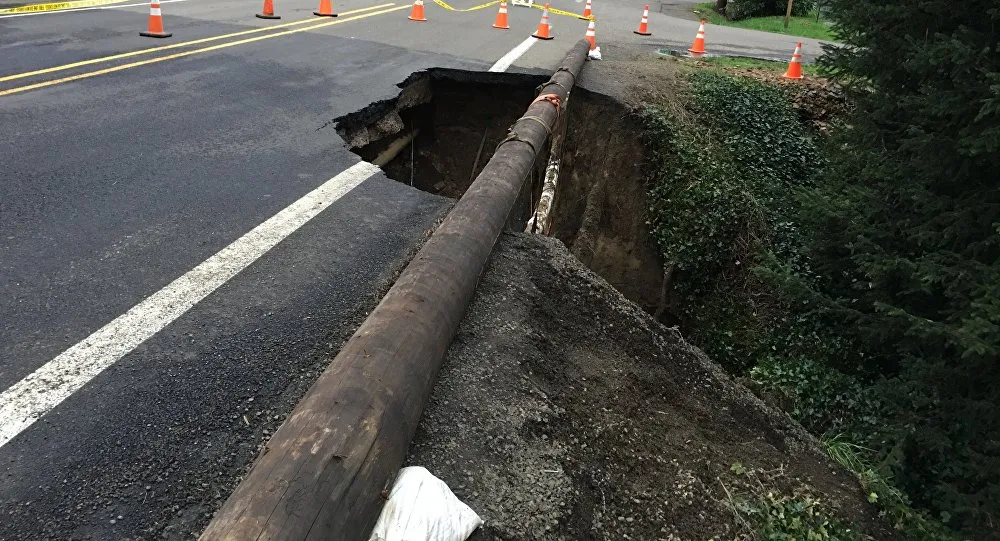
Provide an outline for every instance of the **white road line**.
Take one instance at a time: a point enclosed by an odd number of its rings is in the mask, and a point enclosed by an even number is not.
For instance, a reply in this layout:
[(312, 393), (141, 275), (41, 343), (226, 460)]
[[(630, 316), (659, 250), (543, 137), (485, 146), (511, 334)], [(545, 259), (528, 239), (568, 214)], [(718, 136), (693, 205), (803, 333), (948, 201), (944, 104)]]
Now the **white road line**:
[(86, 338), (57, 356), (0, 395), (0, 448), (103, 371), (186, 312), (196, 304), (251, 264), (288, 236), (379, 170), (378, 166), (365, 162), (360, 162), (342, 172), (282, 210), (206, 260)]
[[(100, 6), (87, 7), (48, 11), (38, 12), (19, 13), (15, 14), (0, 15), (0, 19), (19, 17), (56, 14), (94, 10), (100, 10), (117, 9), (133, 7), (148, 7), (150, 2), (127, 4)], [(189, 0), (161, 0), (159, 4), (165, 4), (188, 1)]]
[(487, 71), (491, 72), (504, 72), (539, 39), (529, 36), (526, 40), (521, 43), (502, 57)]

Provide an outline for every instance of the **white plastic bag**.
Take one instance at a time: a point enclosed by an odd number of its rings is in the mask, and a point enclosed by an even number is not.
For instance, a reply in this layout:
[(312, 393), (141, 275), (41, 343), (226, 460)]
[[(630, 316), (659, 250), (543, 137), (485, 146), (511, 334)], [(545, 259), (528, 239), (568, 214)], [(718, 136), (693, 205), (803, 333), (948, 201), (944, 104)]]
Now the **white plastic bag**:
[(459, 500), (445, 483), (421, 466), (403, 468), (398, 475), (371, 535), (368, 541), (465, 541), (482, 523), (480, 517), (468, 506)]

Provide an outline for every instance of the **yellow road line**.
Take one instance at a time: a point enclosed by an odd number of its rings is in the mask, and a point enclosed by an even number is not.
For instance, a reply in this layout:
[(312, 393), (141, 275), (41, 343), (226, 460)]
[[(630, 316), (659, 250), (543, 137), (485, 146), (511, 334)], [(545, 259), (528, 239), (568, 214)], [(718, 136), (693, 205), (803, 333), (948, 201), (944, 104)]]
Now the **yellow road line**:
[(75, 0), (71, 1), (51, 3), (34, 4), (9, 8), (0, 9), (0, 15), (8, 14), (37, 12), (56, 11), (68, 9), (81, 8), (108, 5), (122, 2), (126, 0)]
[(199, 49), (177, 53), (171, 55), (149, 59), (95, 71), (10, 89), (0, 91), (0, 96), (8, 95), (68, 82), (74, 81), (145, 65), (231, 47), (242, 44), (254, 42), (344, 23), (386, 13), (410, 8), (411, 6), (405, 5), (368, 13), (343, 19), (338, 19), (308, 27), (295, 29), (216, 45)]
[[(435, 3), (444, 8), (451, 11), (462, 12), (466, 12), (473, 11), (489, 7), (500, 3), (500, 0), (495, 0), (471, 7), (470, 8), (460, 9), (453, 7), (443, 0), (434, 0)], [(550, 7), (549, 10), (550, 14), (567, 16), (575, 18), (582, 18), (580, 14), (554, 8)], [(529, 6), (526, 4), (521, 4), (529, 7), (533, 7), (540, 10), (544, 9), (544, 4), (533, 3)], [(587, 20), (597, 20), (592, 16), (587, 18)]]
[[(0, 82), (5, 82), (89, 65), (104, 62), (188, 46), (245, 35), (269, 31), (274, 29), (283, 28), (317, 22), (316, 18), (285, 23), (199, 39), (146, 49), (86, 60), (69, 64), (52, 67), (39, 70), (0, 77)], [(344, 12), (339, 15), (344, 16), (378, 9), (395, 5), (393, 2)]]
[(493, 0), (489, 2), (468, 8), (463, 9), (459, 9), (452, 6), (448, 4), (442, 0), (434, 0), (435, 3), (444, 8), (451, 11), (462, 12), (466, 12), (473, 11), (481, 9), (495, 5), (500, 3), (500, 0)]

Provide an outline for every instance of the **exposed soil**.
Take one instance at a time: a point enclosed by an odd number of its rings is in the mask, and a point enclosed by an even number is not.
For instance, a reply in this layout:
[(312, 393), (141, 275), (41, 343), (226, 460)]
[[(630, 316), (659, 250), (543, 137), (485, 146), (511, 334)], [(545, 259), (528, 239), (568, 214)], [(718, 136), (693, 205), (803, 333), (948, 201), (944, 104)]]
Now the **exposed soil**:
[[(566, 113), (552, 133), (566, 135), (558, 147), (559, 177), (545, 233), (563, 241), (579, 259), (648, 312), (661, 312), (669, 302), (662, 289), (664, 270), (657, 251), (650, 241), (646, 225), (647, 189), (642, 142), (633, 108), (643, 101), (668, 102), (677, 67), (665, 62), (649, 62), (649, 58), (611, 45), (610, 52), (620, 60), (589, 63), (572, 93)], [(457, 198), (462, 195), (534, 97), (537, 86), (548, 78), (544, 76), (501, 73), (480, 73), (446, 69), (434, 69), (414, 74), (400, 84), (402, 90), (396, 98), (379, 102), (333, 121), (348, 147), (364, 159), (381, 165), (389, 177), (431, 193)], [(525, 224), (540, 196), (548, 158), (548, 149), (543, 149), (512, 217), (513, 227)]]
[(637, 109), (644, 102), (672, 104), (679, 85), (676, 66), (650, 57), (648, 52), (609, 45), (605, 47), (607, 61), (590, 62), (583, 71), (570, 100), (566, 138), (562, 145), (560, 176), (552, 209), (550, 235), (563, 241), (573, 254), (631, 300), (650, 313), (660, 313), (669, 321), (669, 311), (663, 311), (674, 303), (663, 288), (664, 268), (659, 252), (650, 238), (647, 224), (649, 176), (644, 168), (646, 160)]
[(647, 200), (647, 178), (643, 171), (643, 147), (634, 113), (615, 99), (578, 87), (573, 91), (568, 114), (568, 129), (563, 143), (559, 178), (551, 213), (549, 234), (563, 241), (576, 257), (607, 280), (622, 293), (648, 311), (656, 311), (661, 299), (660, 288), (663, 272), (658, 252), (650, 242), (646, 224)]
[[(606, 44), (606, 60), (588, 63), (571, 95), (566, 114), (553, 134), (566, 134), (558, 147), (558, 180), (544, 233), (562, 240), (576, 257), (649, 313), (659, 314), (661, 321), (673, 324), (672, 311), (679, 301), (664, 282), (667, 273), (647, 228), (648, 177), (637, 109), (645, 102), (682, 111), (678, 94), (683, 91), (678, 62), (700, 62), (650, 55), (649, 51)], [(401, 84), (398, 98), (375, 103), (360, 111), (335, 119), (338, 131), (351, 149), (368, 161), (376, 161), (395, 146), (383, 168), (391, 178), (429, 192), (458, 199), (483, 168), (513, 122), (519, 118), (545, 76), (499, 73), (482, 73), (445, 69), (433, 69), (414, 74)], [(725, 68), (729, 71), (784, 85), (802, 118), (822, 132), (846, 106), (840, 89), (821, 79), (788, 81), (771, 69)], [(515, 226), (525, 223), (541, 194), (548, 149), (544, 149), (511, 219)]]
[[(360, 111), (335, 119), (337, 130), (347, 143), (347, 147), (366, 160), (379, 164), (390, 178), (428, 192), (453, 198), (460, 197), (490, 159), (495, 149), (507, 134), (508, 128), (518, 119), (535, 96), (537, 87), (549, 77), (512, 73), (488, 73), (436, 68), (414, 74), (398, 85), (403, 89), (395, 99), (375, 103)], [(384, 165), (377, 161), (394, 143), (398, 144), (397, 153)], [(543, 149), (536, 175), (542, 176), (547, 156), (547, 149)]]
[(425, 466), (447, 484), (486, 521), (474, 540), (733, 539), (748, 534), (730, 507), (729, 494), (745, 494), (752, 477), (730, 470), (736, 461), (766, 480), (768, 490), (816, 494), (840, 516), (858, 523), (879, 540), (893, 537), (881, 528), (854, 479), (829, 461), (812, 437), (781, 412), (767, 406), (688, 343), (675, 330), (661, 325), (581, 264), (558, 240), (524, 234), (503, 235), (447, 358), (413, 444), (409, 464)]
[[(643, 104), (650, 103), (673, 110), (678, 117), (690, 117), (678, 96), (687, 88), (681, 78), (681, 63), (703, 64), (699, 61), (653, 56), (647, 51), (609, 45), (605, 57), (612, 60), (587, 63), (570, 100), (566, 136), (561, 146), (559, 177), (551, 212), (550, 225), (546, 233), (563, 241), (575, 256), (646, 311), (660, 315), (661, 322), (676, 323), (672, 315), (680, 301), (671, 290), (666, 269), (647, 227), (649, 172), (644, 169), (646, 159), (637, 111)], [(777, 71), (760, 68), (722, 68), (729, 72), (780, 85), (804, 121), (821, 133), (828, 131), (832, 123), (846, 111), (847, 103), (841, 88), (824, 79), (811, 77), (800, 81), (785, 80)]]

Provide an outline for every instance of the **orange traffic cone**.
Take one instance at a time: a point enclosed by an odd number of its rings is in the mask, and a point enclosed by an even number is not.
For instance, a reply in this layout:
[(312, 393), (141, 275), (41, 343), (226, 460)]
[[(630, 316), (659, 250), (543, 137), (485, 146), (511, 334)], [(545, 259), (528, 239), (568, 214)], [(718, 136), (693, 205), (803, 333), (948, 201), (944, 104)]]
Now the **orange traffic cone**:
[(644, 9), (640, 24), (637, 30), (633, 32), (639, 35), (648, 36), (652, 34), (648, 30), (648, 25), (649, 5), (645, 5)]
[(586, 41), (588, 41), (590, 45), (588, 49), (593, 50), (596, 48), (596, 34), (595, 23), (592, 19), (589, 23), (585, 36)]
[(273, 4), (273, 0), (265, 0), (263, 9), (262, 13), (255, 14), (257, 18), (266, 19), (280, 19), (280, 17), (274, 14)]
[(783, 76), (784, 77), (790, 79), (803, 79), (801, 63), (801, 50), (802, 44), (800, 41), (796, 46), (786, 71)]
[(315, 16), (331, 17), (335, 17), (338, 15), (333, 12), (332, 5), (332, 0), (321, 0), (319, 10), (313, 12)]
[(705, 20), (701, 20), (696, 36), (691, 48), (688, 49), (692, 56), (700, 56), (706, 53), (705, 46)]
[(159, 38), (166, 38), (171, 36), (173, 34), (165, 32), (164, 28), (159, 0), (151, 0), (150, 5), (150, 13), (148, 21), (148, 31), (140, 32), (140, 36)]
[(592, 4), (591, 0), (586, 0), (585, 8), (582, 15), (577, 18), (584, 19), (588, 19), (592, 18)]
[(501, 0), (497, 16), (495, 22), (492, 26), (499, 29), (510, 29), (508, 22), (508, 18), (507, 5), (506, 0)]
[(541, 19), (536, 32), (532, 37), (544, 40), (551, 40), (555, 36), (551, 36), (549, 32), (549, 4), (547, 3), (544, 7)]
[(414, 21), (424, 21), (428, 20), (425, 17), (423, 0), (415, 0), (411, 10), (411, 14), (407, 18)]

